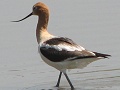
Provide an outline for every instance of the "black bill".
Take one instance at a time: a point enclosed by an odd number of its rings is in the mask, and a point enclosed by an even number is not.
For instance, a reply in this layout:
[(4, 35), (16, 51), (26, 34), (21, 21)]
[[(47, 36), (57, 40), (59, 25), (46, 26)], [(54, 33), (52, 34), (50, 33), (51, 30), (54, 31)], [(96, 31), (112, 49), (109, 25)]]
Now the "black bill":
[(22, 19), (17, 21), (11, 21), (14, 22), (19, 22), (24, 20), (34, 14), (32, 13), (29, 14), (29, 15)]

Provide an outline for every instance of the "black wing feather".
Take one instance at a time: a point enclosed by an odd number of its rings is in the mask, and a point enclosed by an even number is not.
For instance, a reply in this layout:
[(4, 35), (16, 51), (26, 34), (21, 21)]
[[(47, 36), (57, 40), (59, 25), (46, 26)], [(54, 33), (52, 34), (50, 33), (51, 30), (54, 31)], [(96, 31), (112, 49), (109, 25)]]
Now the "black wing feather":
[(77, 44), (70, 39), (65, 37), (56, 37), (58, 38), (53, 38), (48, 40), (45, 42), (44, 43), (51, 45), (56, 45), (65, 43), (71, 45), (76, 46)]
[(107, 58), (112, 55), (105, 54), (94, 52), (93, 52), (96, 56), (97, 57), (102, 57)]
[[(92, 55), (92, 54), (89, 56), (83, 52), (88, 52), (86, 51), (76, 51), (78, 50), (74, 51), (67, 51), (65, 50), (59, 51), (53, 48), (50, 48), (46, 49), (45, 47), (41, 47), (40, 50), (43, 55), (48, 59), (54, 62), (58, 62), (63, 61), (68, 59), (71, 60), (79, 59), (88, 58), (97, 57)], [(90, 53), (89, 52), (89, 54), (90, 54)]]

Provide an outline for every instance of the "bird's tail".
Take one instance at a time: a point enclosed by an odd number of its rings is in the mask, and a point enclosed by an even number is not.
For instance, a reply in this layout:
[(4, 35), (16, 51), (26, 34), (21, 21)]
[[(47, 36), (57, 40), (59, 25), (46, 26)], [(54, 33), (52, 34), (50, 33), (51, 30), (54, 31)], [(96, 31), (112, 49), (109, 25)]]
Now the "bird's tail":
[(105, 54), (94, 52), (92, 53), (96, 53), (94, 54), (98, 57), (108, 58), (108, 57), (112, 55)]

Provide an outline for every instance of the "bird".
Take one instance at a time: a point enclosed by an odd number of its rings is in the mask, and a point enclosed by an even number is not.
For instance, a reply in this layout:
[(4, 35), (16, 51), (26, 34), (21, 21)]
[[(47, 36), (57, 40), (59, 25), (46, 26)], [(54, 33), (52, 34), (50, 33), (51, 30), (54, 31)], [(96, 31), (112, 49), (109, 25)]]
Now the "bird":
[(38, 51), (40, 55), (44, 62), (60, 71), (60, 73), (57, 82), (56, 87), (59, 87), (60, 82), (61, 78), (61, 75), (64, 74), (72, 90), (74, 90), (75, 89), (66, 72), (68, 69), (72, 69), (79, 68), (81, 69), (85, 67), (92, 62), (97, 60), (107, 58), (112, 55), (109, 55), (96, 52), (90, 51), (79, 45), (74, 42), (73, 40), (66, 37), (62, 37), (53, 35), (49, 33), (47, 29), (48, 25), (50, 11), (48, 7), (48, 6), (41, 2), (39, 2), (34, 5), (33, 4), (32, 12), (24, 18), (13, 22), (18, 22), (22, 21), (31, 16), (34, 15), (38, 16), (38, 21), (36, 31), (36, 35), (38, 46)]

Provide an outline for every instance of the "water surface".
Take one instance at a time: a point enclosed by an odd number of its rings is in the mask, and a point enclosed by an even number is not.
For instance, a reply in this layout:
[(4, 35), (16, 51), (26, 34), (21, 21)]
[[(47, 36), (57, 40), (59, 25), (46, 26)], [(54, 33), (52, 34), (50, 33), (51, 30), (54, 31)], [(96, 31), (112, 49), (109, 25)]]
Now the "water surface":
[[(120, 9), (120, 1), (118, 0), (77, 0), (73, 1), (67, 0), (50, 0), (52, 1), (45, 0), (41, 0), (42, 2), (46, 3), (49, 7), (51, 12), (50, 16), (50, 20), (48, 30), (52, 33), (59, 36), (63, 36), (71, 38), (76, 42), (89, 50), (94, 51), (111, 54), (113, 56), (108, 59), (103, 59), (92, 63), (83, 69), (77, 69), (69, 71), (68, 70), (68, 74), (73, 84), (77, 90), (120, 90), (120, 52), (119, 54), (120, 48)], [(22, 22), (18, 23), (13, 23), (9, 21), (20, 19), (32, 12), (32, 6), (40, 0), (25, 0), (10, 1), (3, 0), (5, 1), (0, 1), (0, 7), (1, 5), (0, 12), (1, 10), (0, 19), (0, 76), (0, 90), (56, 90), (59, 88), (54, 87), (57, 81), (58, 76), (60, 72), (49, 66), (42, 61), (38, 53), (37, 46), (38, 46), (36, 41), (35, 32), (37, 21), (37, 17), (35, 16), (29, 18)], [(63, 75), (59, 90), (70, 90), (70, 88), (64, 76)]]

